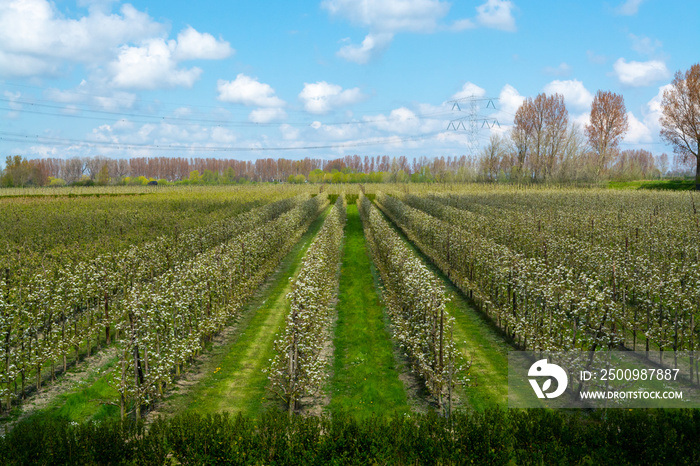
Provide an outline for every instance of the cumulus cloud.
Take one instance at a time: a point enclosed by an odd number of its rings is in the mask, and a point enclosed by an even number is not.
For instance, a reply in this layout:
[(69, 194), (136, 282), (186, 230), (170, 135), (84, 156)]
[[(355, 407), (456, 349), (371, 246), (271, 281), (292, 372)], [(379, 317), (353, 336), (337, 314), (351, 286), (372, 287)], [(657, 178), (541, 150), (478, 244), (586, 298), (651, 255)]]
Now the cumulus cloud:
[(275, 90), (268, 84), (259, 82), (256, 78), (252, 78), (240, 72), (234, 81), (219, 80), (217, 83), (217, 89), (219, 93), (218, 99), (224, 102), (242, 104), (247, 106), (270, 107), (281, 107), (285, 105), (284, 101), (275, 95)]
[(640, 6), (643, 0), (626, 0), (616, 8), (616, 12), (621, 15), (625, 15), (629, 16), (634, 15), (638, 12)]
[(636, 87), (641, 86), (646, 86), (658, 81), (668, 78), (670, 75), (669, 71), (664, 62), (659, 60), (652, 60), (644, 62), (632, 61), (628, 62), (623, 58), (619, 58), (613, 65), (614, 71), (619, 81), (623, 84)]
[(359, 64), (366, 64), (374, 57), (378, 55), (387, 48), (394, 36), (392, 33), (369, 33), (364, 39), (360, 46), (351, 44), (343, 46), (337, 53), (338, 56), (346, 60)]
[(652, 39), (648, 37), (644, 36), (638, 36), (634, 34), (630, 33), (628, 36), (632, 43), (632, 49), (643, 55), (652, 55), (657, 49), (661, 48), (662, 44), (658, 39)]
[(324, 0), (321, 5), (331, 16), (342, 17), (355, 26), (366, 28), (370, 30), (360, 45), (353, 44), (345, 45), (337, 52), (338, 56), (346, 60), (361, 64), (367, 63), (387, 48), (397, 33), (407, 32), (412, 33), (432, 33), (439, 30), (458, 32), (480, 26), (509, 31), (515, 31), (515, 21), (512, 15), (513, 3), (507, 0), (489, 0), (476, 8), (477, 14), (474, 19), (468, 18), (457, 19), (448, 24), (441, 23), (450, 10), (450, 3), (440, 0)]
[(336, 141), (354, 139), (361, 137), (361, 129), (356, 125), (330, 125), (324, 124), (319, 121), (315, 121), (309, 126), (315, 130), (315, 135), (321, 135), (323, 138)]
[(366, 27), (375, 32), (389, 32), (393, 33), (403, 31), (427, 33), (434, 31), (440, 21), (448, 12), (450, 8), (449, 3), (437, 0), (326, 0), (321, 3), (323, 9), (328, 10), (331, 15), (341, 16), (347, 19), (353, 24)]
[(446, 125), (445, 121), (437, 119), (427, 118), (423, 118), (404, 106), (391, 111), (388, 116), (382, 114), (374, 116), (364, 117), (364, 121), (368, 122), (371, 126), (382, 131), (398, 134), (416, 134), (436, 132), (444, 129)]
[(593, 95), (586, 89), (581, 81), (575, 80), (554, 80), (545, 86), (543, 90), (547, 94), (552, 94), (557, 93), (564, 96), (566, 106), (582, 109), (589, 109), (593, 99)]
[(315, 83), (305, 83), (303, 89), (298, 96), (303, 103), (305, 110), (310, 113), (319, 114), (324, 114), (336, 108), (353, 104), (363, 100), (364, 96), (358, 87), (344, 90), (341, 86), (324, 81), (320, 81)]
[(641, 121), (636, 118), (632, 112), (627, 112), (628, 124), (628, 130), (624, 137), (625, 142), (632, 143), (647, 143), (653, 141), (651, 130)]
[(44, 93), (45, 97), (52, 101), (62, 103), (69, 105), (76, 104), (90, 104), (108, 111), (116, 111), (122, 109), (129, 109), (133, 107), (136, 101), (136, 95), (130, 92), (115, 90), (105, 79), (95, 79), (88, 81), (83, 79), (80, 84), (74, 88), (63, 90), (52, 88), (47, 89)]
[(519, 107), (520, 107), (525, 99), (513, 86), (506, 84), (502, 89), (499, 95), (499, 111), (505, 114), (507, 119), (512, 120)]
[(280, 130), (282, 134), (283, 139), (290, 141), (298, 139), (300, 134), (299, 130), (288, 124), (285, 123), (280, 125)]
[(285, 119), (287, 115), (283, 108), (275, 107), (268, 107), (266, 108), (261, 108), (253, 110), (249, 115), (249, 121), (257, 123), (268, 123), (273, 121), (277, 121)]
[(661, 107), (664, 92), (674, 87), (670, 84), (665, 84), (667, 85), (660, 86), (657, 94), (651, 99), (647, 103), (643, 113), (644, 118), (643, 119), (645, 125), (656, 133), (661, 129), (659, 121), (662, 115), (662, 105)]
[(166, 28), (129, 4), (122, 5), (119, 14), (109, 14), (98, 8), (90, 9), (89, 14), (78, 19), (65, 18), (57, 12), (53, 4), (45, 0), (26, 0), (20, 1), (0, 2), (0, 76), (21, 77), (51, 74), (58, 72), (63, 63), (81, 63), (92, 64), (96, 62), (108, 60), (116, 47), (125, 43), (136, 42), (163, 34)]
[(179, 68), (180, 61), (199, 59), (221, 59), (229, 56), (234, 52), (228, 42), (216, 39), (208, 33), (201, 34), (190, 26), (180, 32), (176, 40), (165, 40), (161, 38), (146, 39), (138, 46), (129, 46), (125, 45), (120, 48), (117, 58), (110, 63), (108, 68), (112, 75), (112, 83), (120, 88), (141, 89), (152, 89), (178, 87), (191, 87), (200, 76), (202, 71), (199, 67)]
[(237, 138), (235, 134), (229, 129), (221, 127), (213, 127), (210, 132), (211, 136), (210, 137), (213, 142), (227, 144), (235, 142)]
[(451, 99), (459, 99), (473, 96), (476, 97), (483, 97), (486, 93), (485, 89), (482, 88), (473, 83), (469, 82), (465, 82), (462, 87), (462, 89), (451, 96)]
[(219, 94), (217, 98), (221, 101), (231, 103), (259, 107), (249, 113), (249, 121), (257, 123), (268, 123), (285, 119), (287, 115), (283, 108), (287, 103), (275, 95), (275, 91), (269, 84), (260, 82), (255, 78), (250, 77), (240, 72), (234, 81), (218, 80), (217, 87)]
[[(190, 146), (206, 147), (219, 146), (232, 143), (237, 140), (236, 134), (228, 128), (203, 126), (198, 124), (184, 125), (177, 125), (166, 122), (154, 123), (148, 123), (137, 125), (127, 120), (121, 120), (113, 125), (107, 124), (101, 125), (91, 131), (90, 138), (95, 141), (121, 145), (140, 144), (151, 144), (181, 148), (186, 150)], [(148, 155), (153, 151), (149, 148), (139, 149), (132, 148), (128, 151), (133, 154)], [(106, 147), (101, 150), (106, 154), (118, 149)]]
[(229, 43), (221, 39), (217, 40), (211, 34), (205, 33), (201, 33), (189, 26), (179, 33), (176, 42), (173, 46), (173, 58), (178, 61), (197, 59), (221, 59), (229, 57), (234, 52)]
[(128, 89), (148, 89), (169, 88), (178, 86), (191, 87), (200, 76), (203, 71), (199, 68), (195, 67), (187, 69), (178, 67), (178, 63), (173, 56), (173, 48), (162, 39), (152, 39), (147, 41), (141, 46), (121, 46), (117, 59), (111, 62), (108, 68), (112, 75), (112, 82), (116, 87)]
[(516, 29), (515, 20), (511, 13), (514, 6), (512, 2), (507, 0), (487, 0), (485, 3), (477, 7), (477, 21), (483, 26), (510, 32), (514, 32)]
[(195, 59), (222, 59), (234, 53), (229, 43), (205, 33), (201, 33), (189, 26), (180, 32), (176, 40), (165, 40), (167, 27), (127, 3), (121, 7), (118, 13), (111, 13), (112, 1), (84, 0), (80, 6), (88, 6), (88, 14), (74, 19), (65, 17), (57, 11), (53, 4), (45, 0), (0, 1), (0, 76), (20, 77), (56, 75), (72, 64), (83, 64), (90, 67), (94, 79), (107, 79), (113, 87), (134, 89), (152, 89), (180, 86), (189, 87), (202, 75), (199, 68), (181, 68), (178, 62)]

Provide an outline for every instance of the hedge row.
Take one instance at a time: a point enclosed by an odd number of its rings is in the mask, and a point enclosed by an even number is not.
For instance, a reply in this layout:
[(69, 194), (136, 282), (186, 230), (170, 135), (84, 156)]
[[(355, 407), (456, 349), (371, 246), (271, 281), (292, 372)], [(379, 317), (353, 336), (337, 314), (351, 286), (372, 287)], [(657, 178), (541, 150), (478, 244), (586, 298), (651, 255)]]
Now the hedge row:
[(396, 416), (390, 419), (372, 418), (359, 421), (351, 417), (316, 417), (288, 416), (283, 412), (266, 414), (256, 421), (244, 417), (183, 415), (167, 420), (157, 420), (147, 430), (143, 424), (113, 422), (77, 424), (57, 421), (20, 425), (0, 441), (0, 463), (8, 465), (19, 464), (288, 464), (292, 465), (367, 464), (567, 464), (700, 464), (700, 410), (611, 410), (591, 413), (535, 410), (521, 411), (492, 408), (480, 413), (456, 413), (449, 419), (435, 415)]

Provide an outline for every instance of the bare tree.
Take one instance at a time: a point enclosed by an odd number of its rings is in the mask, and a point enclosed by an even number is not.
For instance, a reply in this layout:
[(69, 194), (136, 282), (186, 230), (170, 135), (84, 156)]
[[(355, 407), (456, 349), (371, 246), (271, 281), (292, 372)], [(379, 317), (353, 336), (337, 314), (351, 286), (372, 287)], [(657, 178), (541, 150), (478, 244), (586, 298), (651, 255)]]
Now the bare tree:
[(700, 190), (700, 159), (698, 155), (698, 148), (700, 144), (700, 64), (696, 64), (684, 73), (676, 72), (670, 88), (664, 91), (662, 102), (662, 115), (660, 122), (662, 128), (660, 134), (662, 138), (673, 146), (675, 152), (681, 159), (688, 161), (695, 157), (696, 173), (696, 190)]
[(71, 183), (77, 181), (79, 181), (83, 173), (83, 159), (75, 157), (66, 161), (64, 170), (63, 170), (66, 182)]
[(488, 145), (482, 149), (479, 161), (479, 168), (482, 175), (487, 181), (496, 181), (500, 171), (502, 162), (506, 154), (504, 141), (502, 137), (497, 134), (492, 134)]
[(666, 174), (668, 172), (669, 166), (669, 158), (668, 154), (664, 153), (657, 157), (659, 158), (658, 159), (656, 163), (658, 168), (659, 168), (661, 177), (663, 178)]
[(599, 90), (593, 100), (591, 108), (590, 124), (585, 126), (585, 133), (591, 146), (597, 157), (597, 166), (598, 174), (607, 170), (613, 156), (622, 138), (628, 129), (628, 121), (623, 96), (609, 91), (603, 91)]
[(115, 161), (115, 172), (113, 176), (120, 179), (126, 176), (130, 173), (130, 167), (128, 159), (119, 159)]
[(535, 180), (543, 180), (552, 177), (556, 166), (560, 164), (568, 125), (568, 112), (565, 105), (563, 96), (556, 94), (549, 96), (542, 93), (533, 98), (527, 98), (518, 109), (514, 121), (514, 129), (511, 137), (516, 148), (516, 172), (521, 172), (525, 163), (530, 167)]

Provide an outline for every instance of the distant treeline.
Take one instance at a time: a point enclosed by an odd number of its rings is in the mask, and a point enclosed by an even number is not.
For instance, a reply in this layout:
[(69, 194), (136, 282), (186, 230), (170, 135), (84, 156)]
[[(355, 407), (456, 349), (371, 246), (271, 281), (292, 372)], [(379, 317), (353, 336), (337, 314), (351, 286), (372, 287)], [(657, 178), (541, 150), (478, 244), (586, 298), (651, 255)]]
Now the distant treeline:
[(535, 159), (528, 165), (518, 160), (517, 154), (508, 150), (505, 138), (494, 137), (478, 156), (419, 158), (353, 155), (331, 160), (306, 158), (297, 160), (267, 158), (250, 161), (230, 159), (167, 157), (138, 157), (127, 159), (112, 159), (100, 156), (91, 157), (26, 159), (20, 156), (7, 157), (4, 170), (0, 174), (0, 185), (5, 187), (37, 186), (146, 184), (153, 181), (163, 184), (227, 184), (251, 182), (334, 183), (414, 182), (459, 182), (492, 181), (525, 183), (550, 182), (595, 182), (605, 179), (621, 180), (652, 179), (668, 174), (668, 157), (664, 154), (658, 157), (645, 150), (626, 150), (618, 153), (604, 170), (599, 168), (590, 152), (575, 150), (566, 151), (548, 168), (546, 176), (542, 176), (535, 165)]

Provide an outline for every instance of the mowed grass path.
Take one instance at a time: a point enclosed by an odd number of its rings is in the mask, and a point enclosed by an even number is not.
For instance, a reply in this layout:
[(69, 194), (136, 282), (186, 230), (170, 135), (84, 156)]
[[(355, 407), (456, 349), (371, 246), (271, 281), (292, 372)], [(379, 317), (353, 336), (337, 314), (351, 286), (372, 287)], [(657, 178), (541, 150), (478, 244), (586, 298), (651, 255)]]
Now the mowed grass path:
[(208, 371), (198, 382), (183, 394), (175, 397), (169, 411), (179, 412), (185, 410), (205, 414), (227, 411), (256, 417), (261, 413), (265, 405), (269, 403), (270, 393), (266, 388), (268, 384), (267, 374), (262, 371), (269, 366), (269, 361), (273, 356), (273, 345), (275, 338), (284, 325), (288, 309), (287, 295), (291, 288), (289, 279), (295, 276), (300, 266), (302, 258), (321, 227), (329, 209), (327, 209), (311, 226), (296, 246), (283, 260), (280, 268), (268, 284), (268, 288), (248, 306), (247, 314), (249, 318), (241, 321), (241, 330), (235, 339), (223, 347), (203, 369)]
[(405, 242), (423, 261), (430, 270), (443, 281), (450, 300), (445, 307), (448, 313), (455, 318), (455, 324), (453, 337), (458, 348), (466, 358), (472, 362), (469, 374), (472, 383), (463, 390), (467, 403), (476, 410), (482, 410), (495, 404), (505, 405), (508, 401), (508, 351), (516, 349), (506, 341), (505, 336), (489, 318), (475, 308), (469, 300), (430, 259), (406, 237), (402, 230), (393, 223), (390, 218), (385, 216)]
[(393, 346), (377, 291), (357, 206), (353, 204), (348, 206), (344, 255), (341, 270), (338, 302), (336, 307), (338, 316), (335, 330), (333, 374), (329, 384), (330, 403), (328, 408), (331, 413), (345, 412), (361, 418), (373, 415), (384, 416), (410, 411), (403, 385), (399, 378), (399, 372), (393, 351)]

